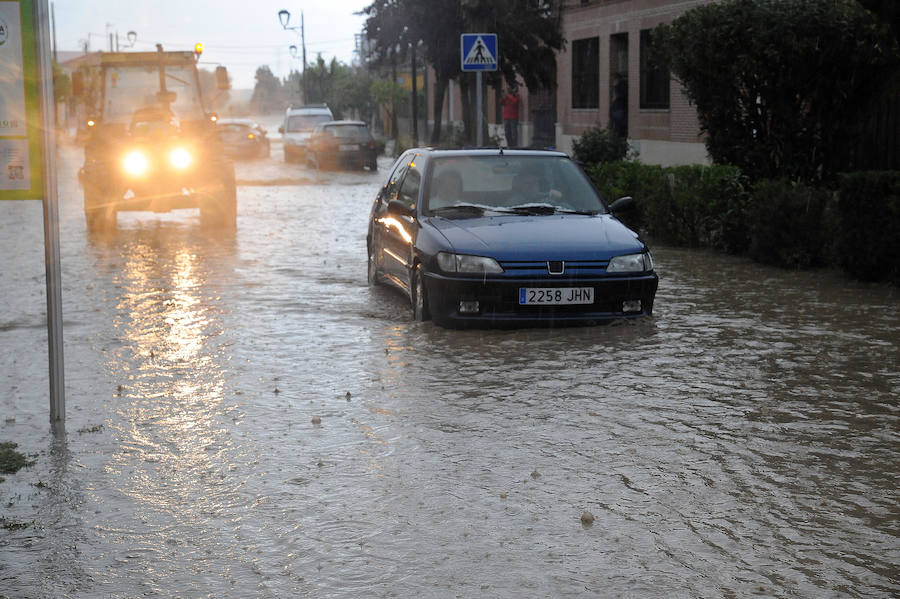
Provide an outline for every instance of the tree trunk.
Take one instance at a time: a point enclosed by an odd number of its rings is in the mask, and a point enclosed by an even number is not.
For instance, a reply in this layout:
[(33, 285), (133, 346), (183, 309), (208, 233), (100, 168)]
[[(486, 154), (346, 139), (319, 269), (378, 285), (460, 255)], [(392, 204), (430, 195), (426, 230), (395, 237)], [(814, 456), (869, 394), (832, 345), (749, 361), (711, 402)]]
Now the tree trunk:
[[(392, 139), (394, 140), (396, 148), (396, 143), (399, 137), (397, 111), (395, 100), (392, 93), (391, 106), (391, 125)], [(397, 61), (395, 52), (391, 51), (390, 55), (391, 57), (391, 80), (395, 85), (397, 81)]]
[(465, 144), (467, 145), (474, 146), (476, 137), (475, 89), (475, 77), (470, 73), (466, 73), (459, 77), (460, 87)]
[(442, 122), (444, 98), (448, 86), (449, 78), (440, 74), (436, 73), (433, 91), (434, 92), (433, 107), (433, 119), (434, 123), (431, 135), (430, 143), (433, 145), (439, 145), (442, 131)]

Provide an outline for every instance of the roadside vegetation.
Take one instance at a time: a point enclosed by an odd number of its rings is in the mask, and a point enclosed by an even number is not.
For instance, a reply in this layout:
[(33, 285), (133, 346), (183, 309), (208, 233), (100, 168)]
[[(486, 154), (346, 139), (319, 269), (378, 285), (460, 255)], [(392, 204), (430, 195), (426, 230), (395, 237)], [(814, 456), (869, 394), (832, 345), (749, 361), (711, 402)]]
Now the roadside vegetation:
[[(591, 130), (575, 144), (575, 152), (607, 199), (630, 194), (639, 208), (622, 216), (629, 224), (666, 243), (746, 254), (761, 262), (792, 268), (835, 266), (860, 279), (900, 282), (900, 237), (900, 172), (898, 164), (896, 121), (900, 95), (900, 45), (888, 11), (872, 13), (854, 0), (728, 0), (692, 9), (653, 33), (673, 74), (696, 109), (712, 166), (657, 167), (626, 159), (614, 134)], [(888, 123), (895, 128), (880, 145), (878, 129)]]
[(10, 442), (0, 442), (0, 483), (5, 480), (2, 474), (13, 474), (22, 468), (32, 465), (34, 463), (25, 458), (27, 457), (16, 450), (17, 444)]

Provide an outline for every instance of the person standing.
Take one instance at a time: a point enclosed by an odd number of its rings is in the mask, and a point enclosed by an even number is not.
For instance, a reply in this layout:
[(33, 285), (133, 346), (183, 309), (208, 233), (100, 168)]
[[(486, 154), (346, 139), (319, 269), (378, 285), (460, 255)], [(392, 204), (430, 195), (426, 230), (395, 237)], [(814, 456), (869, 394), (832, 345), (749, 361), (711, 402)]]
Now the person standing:
[(518, 125), (520, 98), (519, 98), (517, 86), (513, 85), (509, 89), (506, 95), (500, 101), (502, 108), (502, 114), (504, 126), (504, 131), (508, 147), (518, 147)]
[(613, 75), (612, 86), (612, 95), (610, 107), (610, 129), (616, 133), (619, 137), (627, 138), (628, 104), (628, 91), (627, 82), (621, 74), (617, 73)]

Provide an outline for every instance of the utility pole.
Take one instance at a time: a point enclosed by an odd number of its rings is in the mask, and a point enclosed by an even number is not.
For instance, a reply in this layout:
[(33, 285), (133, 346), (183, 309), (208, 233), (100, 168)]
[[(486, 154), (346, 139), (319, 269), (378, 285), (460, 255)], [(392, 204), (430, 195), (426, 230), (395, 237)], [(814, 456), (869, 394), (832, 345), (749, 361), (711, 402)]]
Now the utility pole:
[(412, 97), (412, 133), (414, 145), (418, 146), (418, 104), (417, 99), (418, 95), (417, 90), (417, 61), (416, 52), (417, 42), (414, 42), (411, 46), (411, 53)]

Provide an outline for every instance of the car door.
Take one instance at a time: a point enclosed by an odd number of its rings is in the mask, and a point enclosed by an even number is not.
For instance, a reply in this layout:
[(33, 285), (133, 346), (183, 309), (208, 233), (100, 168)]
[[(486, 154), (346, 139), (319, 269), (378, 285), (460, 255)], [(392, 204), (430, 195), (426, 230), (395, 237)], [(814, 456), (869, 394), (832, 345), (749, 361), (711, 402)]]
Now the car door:
[(394, 281), (394, 283), (408, 290), (409, 276), (413, 252), (412, 247), (414, 240), (416, 223), (414, 214), (417, 206), (422, 179), (420, 167), (416, 161), (417, 155), (413, 154), (406, 162), (406, 168), (399, 183), (388, 197), (388, 202), (396, 201), (403, 205), (410, 214), (405, 214), (388, 208), (382, 220), (383, 227), (384, 272), (386, 276)]
[(403, 155), (395, 164), (393, 169), (375, 200), (371, 213), (371, 243), (370, 247), (373, 254), (377, 270), (386, 274), (384, 247), (386, 238), (385, 230), (387, 226), (384, 219), (388, 217), (387, 210), (388, 202), (397, 196), (397, 192), (409, 165), (409, 156)]

